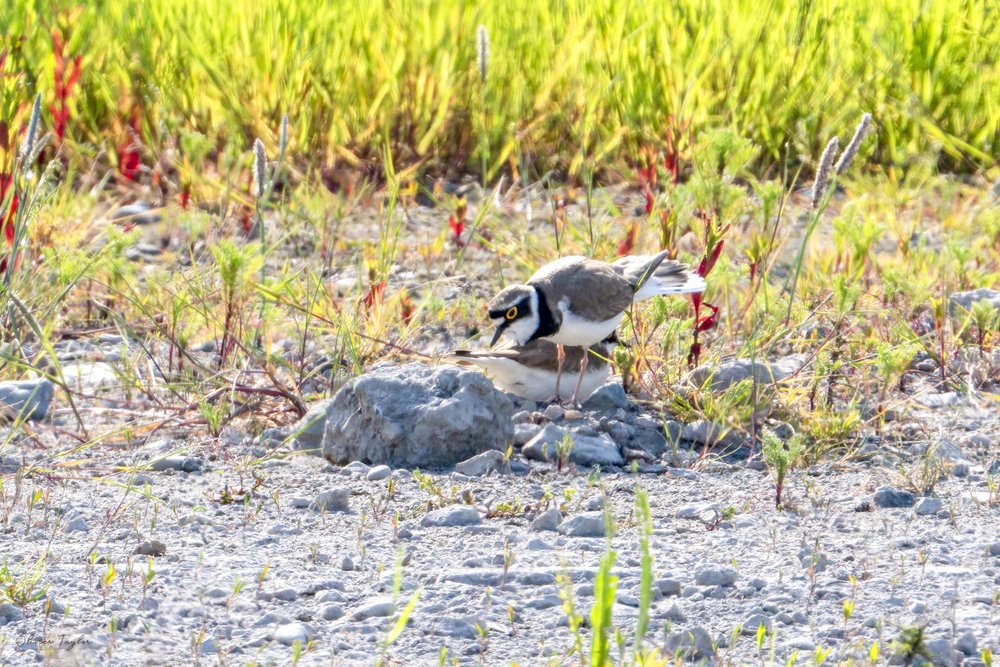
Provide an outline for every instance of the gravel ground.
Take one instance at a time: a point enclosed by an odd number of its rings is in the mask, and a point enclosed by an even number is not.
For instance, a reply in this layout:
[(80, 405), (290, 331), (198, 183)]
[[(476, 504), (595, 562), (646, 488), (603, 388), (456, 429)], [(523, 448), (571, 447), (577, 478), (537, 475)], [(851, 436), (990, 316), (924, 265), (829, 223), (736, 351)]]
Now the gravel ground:
[[(99, 478), (65, 469), (24, 479), (18, 503), (7, 486), (1, 547), (15, 576), (27, 574), (42, 556), (50, 605), (0, 606), (0, 663), (31, 664), (49, 657), (52, 664), (290, 664), (295, 640), (310, 644), (299, 664), (372, 664), (401, 609), (417, 589), (421, 592), (408, 626), (385, 653), (391, 665), (436, 664), (443, 649), (460, 664), (568, 664), (577, 662), (561, 594), (571, 590), (579, 614), (589, 617), (595, 573), (606, 548), (602, 507), (614, 518), (619, 586), (613, 617), (627, 637), (638, 615), (641, 558), (633, 495), (637, 485), (648, 491), (653, 517), (654, 586), (649, 641), (673, 653), (696, 643), (687, 657), (736, 664), (760, 662), (755, 630), (763, 622), (771, 631), (762, 655), (783, 664), (796, 650), (803, 665), (820, 648), (831, 650), (829, 660), (866, 659), (874, 641), (885, 659), (904, 626), (925, 626), (925, 645), (937, 664), (981, 664), (982, 648), (1000, 649), (1000, 623), (995, 612), (1000, 586), (1000, 500), (989, 485), (1000, 473), (990, 412), (967, 406), (911, 414), (947, 427), (952, 447), (938, 447), (937, 461), (950, 470), (925, 499), (903, 490), (931, 460), (914, 445), (870, 447), (867, 459), (791, 472), (783, 510), (774, 509), (772, 479), (755, 457), (728, 460), (681, 450), (666, 453), (661, 461), (599, 472), (512, 457), (511, 473), (469, 477), (453, 471), (435, 471), (418, 480), (412, 471), (359, 464), (338, 468), (315, 456), (272, 450), (227, 428), (219, 442), (155, 440), (129, 451), (95, 450), (81, 454), (90, 470), (101, 471), (185, 449), (157, 463), (158, 470)], [(26, 446), (3, 461), (7, 473), (41, 455)], [(36, 488), (46, 490), (29, 514), (26, 500)], [(394, 601), (392, 580), (401, 573), (401, 589)], [(854, 601), (853, 613), (845, 620), (845, 601)], [(151, 561), (155, 575), (144, 589)]]

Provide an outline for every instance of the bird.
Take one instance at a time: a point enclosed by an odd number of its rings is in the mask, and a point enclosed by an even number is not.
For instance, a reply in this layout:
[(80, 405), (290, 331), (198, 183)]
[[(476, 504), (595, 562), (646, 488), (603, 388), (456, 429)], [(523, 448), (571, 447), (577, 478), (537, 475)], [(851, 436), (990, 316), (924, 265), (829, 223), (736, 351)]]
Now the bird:
[[(549, 340), (557, 345), (556, 394), (558, 398), (562, 371), (565, 364), (565, 346), (589, 346), (605, 339), (615, 331), (625, 312), (636, 302), (659, 295), (701, 293), (706, 287), (705, 279), (682, 262), (666, 259), (670, 251), (663, 251), (655, 255), (627, 256), (610, 263), (580, 256), (563, 257), (543, 265), (523, 284), (510, 285), (496, 294), (488, 303), (488, 315), (496, 327), (490, 346), (494, 347), (505, 332), (519, 347), (539, 339)], [(579, 376), (573, 398), (576, 404), (590, 355), (581, 355)]]
[[(485, 370), (493, 379), (495, 385), (502, 390), (535, 402), (545, 402), (557, 395), (556, 386), (558, 366), (556, 344), (544, 339), (537, 339), (525, 345), (486, 350), (456, 350), (451, 356), (454, 361), (462, 365), (475, 365)], [(589, 347), (588, 351), (591, 358), (581, 381), (580, 394), (584, 399), (608, 381), (610, 374), (610, 356), (619, 340), (613, 335), (603, 341)], [(566, 358), (571, 365), (581, 363), (584, 351), (583, 347), (572, 346), (565, 349)]]

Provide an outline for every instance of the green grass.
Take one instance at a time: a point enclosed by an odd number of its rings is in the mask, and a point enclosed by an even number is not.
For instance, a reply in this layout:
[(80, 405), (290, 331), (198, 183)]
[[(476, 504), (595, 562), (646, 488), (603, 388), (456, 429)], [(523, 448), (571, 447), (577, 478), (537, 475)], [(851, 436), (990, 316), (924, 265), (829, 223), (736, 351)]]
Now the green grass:
[[(65, 36), (64, 58), (82, 57), (80, 82), (68, 93), (66, 134), (80, 158), (115, 164), (116, 148), (129, 140), (129, 120), (139, 119), (144, 166), (161, 159), (168, 175), (175, 168), (181, 181), (196, 180), (205, 158), (223, 175), (234, 149), (241, 152), (259, 135), (273, 152), (282, 115), (292, 118), (290, 151), (308, 169), (380, 160), (386, 139), (400, 167), (486, 171), (491, 181), (501, 170), (532, 179), (553, 170), (585, 179), (641, 164), (645, 148), (664, 149), (672, 132), (682, 156), (690, 149), (687, 130), (697, 136), (707, 128), (726, 126), (760, 146), (758, 167), (779, 166), (786, 156), (816, 158), (831, 133), (846, 134), (863, 110), (876, 116), (881, 139), (873, 161), (884, 166), (906, 167), (916, 159), (929, 159), (947, 168), (969, 171), (996, 163), (1000, 128), (1000, 18), (987, 1), (895, 0), (873, 4), (861, 0), (751, 1), (682, 0), (668, 3), (517, 0), (512, 3), (411, 2), (322, 4), (293, 0), (272, 3), (166, 0), (52, 4), (18, 0), (0, 15), (0, 33), (12, 44), (4, 73), (23, 73), (28, 93), (42, 91), (47, 105), (55, 103), (53, 28)], [(477, 26), (486, 26), (490, 44), (485, 84), (477, 68)]]

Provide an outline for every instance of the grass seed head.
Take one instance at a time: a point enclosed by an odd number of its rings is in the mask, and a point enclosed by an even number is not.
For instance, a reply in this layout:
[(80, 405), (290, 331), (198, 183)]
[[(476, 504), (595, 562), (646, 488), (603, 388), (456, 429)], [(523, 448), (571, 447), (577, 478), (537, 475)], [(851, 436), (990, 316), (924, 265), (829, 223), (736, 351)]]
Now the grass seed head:
[(41, 94), (39, 93), (35, 99), (26, 135), (20, 151), (20, 157), (23, 164), (30, 160), (32, 151), (34, 147), (35, 138), (39, 121), (40, 113)]
[(872, 118), (871, 114), (866, 112), (862, 117), (851, 140), (836, 164), (836, 174), (840, 175), (848, 168), (856, 155), (861, 144), (870, 128)]
[(477, 32), (477, 64), (481, 81), (485, 84), (487, 80), (488, 64), (489, 66), (490, 47), (488, 31), (484, 25), (479, 25)]
[(257, 138), (254, 144), (253, 179), (257, 189), (256, 195), (259, 197), (263, 196), (265, 189), (266, 167), (266, 155), (264, 146), (260, 138)]
[(835, 135), (828, 143), (821, 157), (817, 171), (813, 187), (811, 205), (814, 209), (818, 207), (823, 196), (828, 186), (835, 157), (837, 153), (839, 145), (839, 140)]

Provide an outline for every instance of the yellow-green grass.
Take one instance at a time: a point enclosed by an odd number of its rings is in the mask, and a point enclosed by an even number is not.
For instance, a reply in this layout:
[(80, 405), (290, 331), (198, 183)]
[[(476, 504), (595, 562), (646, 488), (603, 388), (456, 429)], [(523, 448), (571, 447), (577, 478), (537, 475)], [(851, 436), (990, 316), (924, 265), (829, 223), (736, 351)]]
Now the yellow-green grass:
[[(67, 35), (66, 56), (82, 55), (81, 82), (70, 94), (67, 138), (86, 157), (97, 155), (113, 165), (131, 109), (140, 109), (146, 163), (176, 145), (179, 162), (194, 170), (226, 145), (247, 146), (258, 135), (273, 149), (279, 118), (288, 113), (292, 125), (291, 152), (297, 162), (317, 167), (378, 157), (387, 138), (398, 164), (441, 172), (449, 168), (487, 173), (490, 181), (503, 169), (535, 177), (553, 169), (572, 177), (607, 176), (638, 159), (643, 146), (662, 148), (668, 131), (688, 124), (696, 136), (707, 127), (728, 127), (761, 146), (758, 168), (817, 154), (831, 133), (847, 134), (863, 110), (874, 113), (881, 141), (872, 162), (902, 168), (919, 156), (951, 170), (974, 171), (997, 160), (1000, 135), (1000, 14), (990, 0), (887, 0), (878, 4), (860, 0), (680, 0), (665, 2), (516, 0), (504, 3), (433, 1), (368, 2), (141, 0), (85, 3), (15, 1), (0, 12), (0, 33), (11, 50), (5, 71), (24, 73), (25, 102), (40, 90), (47, 104), (53, 102), (53, 27)], [(489, 54), (484, 84), (477, 68), (477, 26), (489, 32)]]

